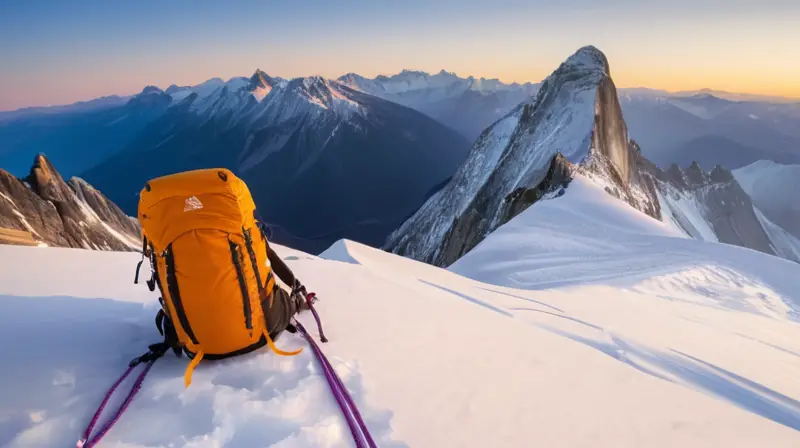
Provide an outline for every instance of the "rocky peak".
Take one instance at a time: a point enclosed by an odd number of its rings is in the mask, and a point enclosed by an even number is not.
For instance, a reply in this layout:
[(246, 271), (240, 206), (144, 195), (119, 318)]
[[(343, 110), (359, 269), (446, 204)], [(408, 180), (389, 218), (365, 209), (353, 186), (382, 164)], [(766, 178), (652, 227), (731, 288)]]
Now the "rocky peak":
[(140, 95), (155, 94), (160, 94), (164, 93), (164, 91), (158, 87), (156, 86), (149, 85), (144, 88), (140, 94)]
[(711, 181), (717, 183), (721, 183), (730, 182), (734, 181), (734, 177), (731, 171), (717, 164), (711, 171), (709, 176)]
[(148, 86), (143, 89), (141, 93), (135, 95), (129, 100), (127, 104), (135, 107), (139, 106), (148, 108), (156, 106), (161, 106), (165, 107), (171, 103), (172, 99), (169, 91), (172, 89), (177, 89), (177, 87), (173, 85), (166, 92), (155, 86)]
[(278, 79), (270, 76), (263, 71), (258, 68), (250, 78), (251, 89), (262, 88), (269, 88), (273, 87), (278, 83)]
[(652, 174), (638, 172), (642, 157), (637, 145), (630, 140), (606, 57), (597, 48), (589, 46), (580, 49), (559, 66), (543, 83), (535, 98), (525, 102), (485, 131), (475, 143), (469, 156), (450, 183), (431, 199), (399, 229), (390, 236), (385, 247), (391, 251), (440, 266), (447, 266), (477, 245), (486, 235), (537, 201), (547, 198), (568, 184), (574, 171), (597, 179), (607, 186), (606, 191), (653, 217), (661, 218)]
[(697, 186), (705, 184), (708, 180), (707, 175), (695, 160), (685, 171), (685, 176), (687, 183), (691, 186)]
[(19, 179), (0, 169), (0, 227), (30, 233), (33, 239), (45, 245), (54, 246), (129, 251), (138, 249), (140, 245), (140, 229), (137, 221), (127, 216), (114, 204), (85, 181), (73, 177), (68, 185), (49, 160), (42, 153), (35, 157), (33, 165), (27, 178)]
[(610, 77), (610, 66), (605, 54), (594, 46), (589, 45), (581, 48), (566, 60), (562, 65), (562, 69), (567, 70), (599, 71)]
[[(713, 238), (720, 242), (758, 250), (762, 252), (775, 255), (775, 248), (756, 214), (751, 200), (735, 179), (730, 171), (718, 165), (710, 172), (706, 172), (695, 162), (683, 169), (673, 164), (664, 172), (655, 167), (656, 186), (665, 202), (662, 207), (666, 212), (661, 220), (674, 222), (688, 235), (698, 239), (709, 239), (709, 232), (713, 233)], [(705, 225), (709, 231), (701, 231)]]
[(35, 157), (34, 162), (29, 175), (26, 179), (33, 190), (43, 199), (54, 203), (68, 200), (71, 192), (60, 175), (55, 169), (50, 161), (42, 153)]

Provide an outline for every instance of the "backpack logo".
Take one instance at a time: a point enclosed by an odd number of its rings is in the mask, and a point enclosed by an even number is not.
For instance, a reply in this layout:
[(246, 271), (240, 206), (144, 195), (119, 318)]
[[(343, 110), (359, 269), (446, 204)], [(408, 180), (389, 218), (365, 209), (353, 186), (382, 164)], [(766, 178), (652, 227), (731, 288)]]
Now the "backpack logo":
[(184, 212), (185, 212), (202, 209), (203, 208), (203, 204), (202, 203), (196, 196), (192, 196), (192, 197), (186, 199), (185, 203)]

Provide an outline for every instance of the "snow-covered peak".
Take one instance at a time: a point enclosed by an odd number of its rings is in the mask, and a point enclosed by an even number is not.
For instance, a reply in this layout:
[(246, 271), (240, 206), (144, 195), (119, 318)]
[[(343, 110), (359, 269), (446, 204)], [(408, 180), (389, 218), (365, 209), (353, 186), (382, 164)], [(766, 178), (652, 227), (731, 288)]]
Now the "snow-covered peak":
[(504, 84), (498, 79), (488, 79), (483, 77), (479, 78), (469, 77), (468, 79), (470, 82), (470, 89), (475, 91), (482, 92), (492, 92), (509, 88), (514, 86)]
[(362, 109), (356, 101), (352, 100), (342, 84), (336, 81), (329, 80), (319, 76), (312, 76), (303, 78), (296, 78), (288, 82), (286, 89), (303, 99), (314, 106), (326, 110), (332, 110), (338, 113), (348, 116), (353, 113), (361, 113)]
[(157, 86), (149, 85), (144, 88), (140, 94), (141, 95), (157, 94), (161, 94), (165, 92)]
[(235, 92), (240, 90), (249, 88), (251, 84), (250, 83), (250, 79), (245, 77), (234, 77), (225, 83), (225, 85), (231, 92)]
[(484, 132), (475, 143), (469, 156), (446, 186), (435, 195), (399, 229), (389, 237), (386, 247), (396, 253), (445, 267), (472, 248), (488, 233), (540, 198), (543, 193), (569, 177), (567, 164), (581, 165), (585, 171), (606, 184), (611, 193), (641, 210), (657, 215), (656, 198), (641, 189), (632, 168), (636, 152), (630, 148), (627, 132), (605, 56), (593, 47), (584, 47), (574, 54), (546, 79), (536, 97), (528, 99)]
[(610, 75), (609, 63), (605, 55), (600, 50), (595, 47), (590, 45), (581, 48), (577, 51), (564, 62), (564, 65), (575, 69), (595, 71), (599, 71), (606, 75)]
[(250, 85), (249, 87), (254, 98), (260, 102), (269, 94), (276, 85), (280, 84), (283, 80), (279, 78), (273, 78), (258, 68), (249, 80)]
[(434, 75), (421, 71), (403, 70), (401, 73), (387, 78), (385, 82), (382, 82), (384, 89), (387, 93), (394, 93), (418, 90), (434, 89), (445, 87), (454, 83), (463, 82), (465, 81), (453, 73), (449, 73), (443, 70)]

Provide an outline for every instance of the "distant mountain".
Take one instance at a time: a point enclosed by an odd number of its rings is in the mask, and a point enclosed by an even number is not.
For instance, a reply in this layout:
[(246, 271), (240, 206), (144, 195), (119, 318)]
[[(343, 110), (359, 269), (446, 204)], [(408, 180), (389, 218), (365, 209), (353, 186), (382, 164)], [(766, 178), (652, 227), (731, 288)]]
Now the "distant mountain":
[[(397, 254), (439, 266), (450, 266), (482, 242), (486, 236), (528, 208), (542, 201), (558, 201), (575, 177), (580, 175), (602, 186), (606, 192), (652, 218), (662, 221), (688, 237), (746, 247), (800, 262), (800, 245), (761, 215), (729, 170), (718, 167), (707, 173), (696, 162), (684, 170), (674, 166), (664, 171), (647, 159), (637, 143), (630, 137), (605, 55), (594, 47), (584, 47), (574, 54), (546, 79), (536, 97), (522, 104), (483, 133), (473, 146), (470, 154), (449, 183), (435, 194), (386, 241), (384, 248)], [(710, 110), (719, 105), (716, 99), (701, 99)]]
[(78, 113), (99, 110), (124, 105), (130, 97), (113, 95), (98, 98), (87, 101), (81, 101), (66, 105), (47, 106), (37, 107), (29, 107), (11, 111), (0, 111), (0, 122), (35, 116), (71, 113)]
[(624, 89), (619, 93), (624, 115), (632, 136), (641, 146), (646, 156), (660, 167), (665, 168), (674, 163), (684, 166), (697, 159), (704, 168), (709, 169), (718, 164), (733, 169), (764, 159), (785, 163), (800, 163), (800, 129), (797, 125), (800, 120), (800, 103), (781, 104), (752, 101), (731, 101), (706, 92), (683, 96), (645, 89)]
[(462, 78), (443, 70), (436, 74), (431, 74), (421, 71), (405, 70), (398, 74), (390, 76), (381, 76), (371, 79), (352, 73), (340, 77), (339, 81), (355, 89), (416, 109), (456, 130), (471, 141), (475, 140), (483, 130), (505, 115), (520, 103), (528, 99), (538, 91), (539, 84), (528, 83), (522, 84), (505, 84), (496, 79), (476, 78), (472, 77)]
[(213, 79), (193, 87), (148, 88), (130, 101), (144, 100), (171, 104), (123, 149), (81, 175), (103, 191), (129, 213), (135, 213), (140, 189), (148, 179), (178, 171), (217, 166), (229, 167), (248, 183), (262, 216), (272, 224), (275, 240), (305, 250), (319, 253), (341, 237), (376, 245), (422, 204), (432, 188), (451, 176), (466, 155), (470, 143), (462, 136), (419, 112), (353, 89), (337, 81), (314, 77), (285, 80), (257, 71), (251, 78)]
[(681, 166), (687, 166), (695, 162), (705, 170), (710, 170), (723, 163), (726, 167), (738, 168), (753, 163), (754, 159), (767, 155), (782, 160), (800, 160), (800, 152), (796, 158), (789, 154), (777, 154), (741, 144), (728, 138), (715, 135), (706, 135), (701, 137), (695, 138), (677, 146), (667, 153), (655, 155), (651, 158), (653, 162), (661, 166), (667, 166), (674, 164)]
[(706, 88), (698, 90), (674, 92), (672, 95), (680, 97), (688, 97), (700, 95), (712, 95), (716, 97), (731, 101), (741, 101), (767, 103), (786, 104), (800, 104), (800, 98), (795, 98), (771, 95), (765, 95), (730, 92)]
[(767, 217), (795, 237), (800, 239), (800, 202), (796, 196), (800, 189), (800, 165), (783, 165), (771, 161), (763, 160), (733, 171), (733, 176), (752, 199), (756, 207)]
[[(33, 239), (44, 245), (103, 250), (131, 251), (141, 248), (140, 228), (137, 220), (125, 214), (101, 193), (82, 179), (73, 178), (66, 183), (47, 157), (38, 155), (29, 174), (25, 179), (19, 179), (4, 170), (0, 170), (0, 230), (7, 229), (29, 232)], [(3, 237), (4, 232), (0, 231), (0, 243), (6, 242)]]
[(65, 176), (77, 175), (124, 148), (136, 136), (153, 120), (164, 112), (170, 103), (166, 98), (140, 96), (132, 98), (110, 97), (68, 106), (32, 109), (0, 114), (0, 166), (19, 177), (27, 172), (31, 160), (39, 153), (45, 153)]

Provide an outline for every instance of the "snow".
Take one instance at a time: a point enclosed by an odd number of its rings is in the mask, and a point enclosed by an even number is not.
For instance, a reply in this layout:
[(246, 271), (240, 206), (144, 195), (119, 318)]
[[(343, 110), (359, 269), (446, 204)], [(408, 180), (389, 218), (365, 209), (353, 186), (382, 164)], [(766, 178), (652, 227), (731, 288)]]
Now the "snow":
[(197, 94), (199, 99), (210, 95), (220, 88), (225, 84), (223, 80), (219, 78), (213, 78), (203, 83), (193, 86), (186, 87), (178, 89), (170, 94), (175, 105), (193, 93)]
[(26, 229), (28, 231), (34, 235), (40, 238), (41, 238), (41, 236), (29, 223), (26, 218), (18, 209), (14, 208), (12, 211), (13, 214), (16, 215), (22, 224)]
[(9, 202), (14, 206), (16, 207), (16, 205), (14, 201), (8, 196), (5, 194), (1, 192), (0, 193), (0, 197), (2, 197)]
[(797, 201), (794, 193), (800, 191), (800, 165), (786, 165), (767, 160), (761, 160), (749, 165), (732, 171), (736, 180), (751, 198), (755, 206), (771, 221), (798, 238), (800, 238), (800, 201)]
[(12, 208), (12, 212), (20, 221), (23, 226), (31, 233), (36, 236), (41, 238), (40, 234), (31, 226), (24, 215), (18, 210), (15, 202), (8, 196), (0, 191), (0, 197), (6, 200), (11, 204)]
[[(747, 249), (683, 238), (678, 231), (627, 206), (579, 175), (560, 198), (540, 201), (490, 235), (448, 271), (347, 241), (340, 241), (319, 257), (278, 246), (276, 250), (309, 288), (320, 295), (318, 306), (330, 342), (321, 346), (353, 395), (379, 447), (502, 446), (795, 447), (800, 445), (800, 325), (800, 265)], [(158, 293), (131, 282), (139, 254), (2, 246), (0, 259), (8, 260), (0, 271), (0, 356), (11, 368), (0, 371), (0, 446), (61, 446), (77, 439), (106, 390), (134, 356), (160, 337), (152, 322)], [(105, 446), (222, 446), (335, 447), (352, 446), (351, 437), (309, 348), (294, 358), (277, 357), (266, 350), (227, 360), (199, 364), (190, 389), (183, 389), (182, 376), (187, 360), (170, 354), (156, 364), (136, 399), (105, 439)], [(284, 349), (307, 347), (299, 336), (286, 333), (276, 343)], [(309, 330), (316, 328), (309, 313), (299, 317)], [(25, 334), (25, 345), (14, 342)]]
[(419, 227), (419, 222), (425, 219), (432, 220), (430, 231), (425, 233), (422, 247), (427, 248), (435, 246), (445, 235), (453, 218), (462, 214), (495, 170), (514, 132), (517, 128), (523, 109), (521, 106), (495, 124), (489, 131), (484, 133), (475, 144), (467, 159), (454, 176), (454, 181), (449, 183), (441, 190), (428, 199), (414, 216), (403, 224), (394, 234), (399, 235), (411, 235), (410, 229)]
[(758, 220), (771, 241), (776, 253), (782, 257), (800, 263), (800, 240), (792, 235), (781, 227), (771, 221), (755, 206), (754, 211)]
[(112, 227), (104, 221), (100, 221), (105, 230), (113, 236), (124, 244), (133, 249), (141, 250), (142, 243), (128, 235), (123, 234), (117, 231)]
[(449, 73), (443, 71), (434, 75), (421, 71), (404, 70), (399, 74), (390, 77), (384, 82), (380, 83), (382, 90), (388, 94), (396, 94), (416, 90), (424, 90), (441, 88), (460, 80), (455, 74)]
[(230, 92), (235, 92), (242, 89), (247, 88), (250, 84), (250, 79), (243, 77), (236, 77), (229, 79), (225, 84), (228, 88)]
[(259, 102), (260, 102), (271, 92), (273, 87), (271, 85), (267, 85), (265, 86), (261, 86), (257, 87), (251, 92), (254, 98)]
[(692, 237), (704, 241), (715, 242), (719, 241), (712, 227), (710, 222), (706, 219), (703, 211), (704, 207), (693, 193), (689, 192), (684, 192), (667, 184), (661, 184), (667, 190), (667, 194), (663, 195), (659, 192), (658, 196), (662, 209), (662, 216), (664, 220), (671, 220)]

